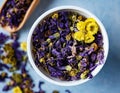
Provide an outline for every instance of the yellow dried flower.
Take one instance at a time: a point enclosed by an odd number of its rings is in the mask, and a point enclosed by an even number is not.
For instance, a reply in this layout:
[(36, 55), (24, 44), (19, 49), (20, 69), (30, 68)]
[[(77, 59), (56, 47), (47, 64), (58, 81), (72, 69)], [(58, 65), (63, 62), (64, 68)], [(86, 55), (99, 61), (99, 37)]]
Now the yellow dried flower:
[(86, 28), (87, 32), (91, 32), (93, 35), (97, 33), (98, 31), (98, 27), (97, 23), (93, 22), (89, 23), (86, 25)]
[(96, 22), (94, 18), (88, 18), (85, 20), (85, 24), (91, 23), (92, 22)]
[(85, 36), (85, 43), (90, 43), (94, 41), (95, 39), (95, 38), (91, 33), (87, 33)]
[(21, 42), (20, 46), (22, 50), (27, 51), (27, 43), (25, 42)]
[(66, 68), (67, 71), (71, 71), (72, 69), (73, 68), (69, 65), (67, 65)]
[(95, 35), (98, 31), (99, 28), (97, 23), (96, 23), (95, 19), (91, 18), (88, 18), (84, 21), (80, 21), (76, 24), (78, 31), (77, 33), (76, 31), (73, 38), (79, 41), (85, 41), (85, 43), (90, 43), (94, 41), (95, 37), (92, 35)]
[(78, 30), (81, 31), (85, 31), (85, 22), (81, 21), (76, 24)]
[(17, 86), (13, 88), (13, 93), (22, 93), (22, 91), (19, 86)]
[(40, 63), (45, 62), (45, 59), (44, 58), (40, 58), (39, 62), (42, 62)]
[(69, 34), (66, 36), (66, 40), (69, 41), (71, 38), (71, 34)]
[(57, 20), (58, 16), (58, 13), (54, 13), (52, 16), (52, 18), (56, 18)]
[(78, 16), (78, 20), (82, 20), (84, 18), (82, 16)]
[(89, 70), (87, 70), (83, 72), (80, 76), (81, 79), (86, 79), (89, 72)]
[(75, 37), (73, 38), (79, 41), (83, 41), (84, 40), (84, 36), (85, 36), (83, 32), (81, 31), (77, 31), (79, 32), (75, 32), (73, 37)]
[(77, 69), (72, 69), (69, 73), (70, 76), (77, 76), (75, 75), (79, 72), (78, 71)]

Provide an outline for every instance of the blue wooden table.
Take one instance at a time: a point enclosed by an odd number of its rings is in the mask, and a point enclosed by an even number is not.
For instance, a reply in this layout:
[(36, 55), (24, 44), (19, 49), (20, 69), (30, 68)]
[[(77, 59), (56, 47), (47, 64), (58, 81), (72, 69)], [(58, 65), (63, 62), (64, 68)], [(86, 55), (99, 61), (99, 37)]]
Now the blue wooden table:
[[(98, 75), (91, 80), (84, 84), (72, 87), (62, 87), (55, 85), (52, 84), (46, 81), (37, 75), (30, 65), (29, 64), (27, 69), (28, 69), (30, 74), (32, 75), (36, 85), (37, 83), (38, 85), (38, 81), (41, 80), (45, 81), (45, 85), (44, 83), (43, 88), (44, 89), (48, 92), (46, 93), (52, 93), (52, 90), (56, 89), (61, 91), (59, 92), (61, 93), (65, 93), (64, 90), (67, 89), (71, 90), (72, 92), (73, 93), (120, 93), (120, 0), (80, 0), (41, 0), (40, 4), (38, 6), (29, 19), (19, 33), (20, 35), (20, 41), (26, 41), (27, 38), (26, 38), (32, 25), (37, 18), (43, 13), (48, 10), (54, 7), (64, 5), (72, 5), (81, 7), (86, 9), (93, 13), (101, 20), (105, 27), (107, 31), (110, 43), (110, 48), (108, 57), (107, 61), (105, 65)], [(3, 93), (2, 90), (4, 83), (2, 84), (0, 84), (0, 93)], [(4, 0), (0, 0), (0, 4), (1, 6)], [(4, 30), (0, 28), (0, 32), (3, 31), (4, 33)], [(37, 90), (37, 87), (33, 89)], [(7, 93), (11, 93), (11, 90), (10, 92)]]

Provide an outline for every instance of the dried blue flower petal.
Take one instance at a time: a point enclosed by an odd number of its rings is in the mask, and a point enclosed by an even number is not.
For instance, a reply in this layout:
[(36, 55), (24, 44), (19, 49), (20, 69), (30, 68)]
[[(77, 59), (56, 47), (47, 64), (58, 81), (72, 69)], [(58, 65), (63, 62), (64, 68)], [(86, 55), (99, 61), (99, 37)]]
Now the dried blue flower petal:
[(9, 66), (5, 64), (1, 63), (0, 64), (0, 70), (7, 69), (8, 71), (9, 67)]
[(5, 91), (9, 91), (10, 90), (10, 86), (9, 85), (5, 85), (7, 86), (4, 86), (2, 90)]
[(65, 90), (66, 93), (71, 93), (70, 90)]
[(2, 33), (0, 33), (0, 45), (3, 44), (8, 40), (9, 36), (6, 35)]

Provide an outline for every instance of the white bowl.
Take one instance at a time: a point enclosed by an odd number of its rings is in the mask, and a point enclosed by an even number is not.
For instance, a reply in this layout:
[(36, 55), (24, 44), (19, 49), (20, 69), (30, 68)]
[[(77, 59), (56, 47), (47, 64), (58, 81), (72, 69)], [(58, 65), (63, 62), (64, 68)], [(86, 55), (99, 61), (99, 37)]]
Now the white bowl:
[(103, 40), (104, 46), (103, 44), (104, 52), (104, 63), (96, 67), (96, 68), (92, 73), (93, 77), (98, 74), (99, 71), (101, 70), (105, 63), (107, 58), (108, 53), (109, 45), (108, 37), (105, 29), (103, 25), (97, 17), (90, 12), (82, 8), (74, 6), (59, 6), (61, 7), (57, 7), (49, 10), (43, 14), (36, 20), (31, 29), (28, 36), (27, 43), (27, 48), (28, 56), (30, 63), (34, 69), (41, 77), (50, 82), (57, 85), (64, 86), (72, 86), (81, 84), (91, 79), (80, 80), (82, 79), (74, 81), (62, 81), (58, 79), (54, 78), (47, 74), (44, 70), (40, 69), (39, 70), (34, 61), (34, 58), (32, 54), (32, 46), (31, 41), (32, 35), (34, 31), (34, 30), (36, 27), (43, 19), (44, 18), (50, 14), (57, 11), (62, 10), (67, 10), (76, 12), (86, 17), (86, 18), (91, 17), (95, 19), (99, 26), (101, 30), (101, 32), (103, 36)]

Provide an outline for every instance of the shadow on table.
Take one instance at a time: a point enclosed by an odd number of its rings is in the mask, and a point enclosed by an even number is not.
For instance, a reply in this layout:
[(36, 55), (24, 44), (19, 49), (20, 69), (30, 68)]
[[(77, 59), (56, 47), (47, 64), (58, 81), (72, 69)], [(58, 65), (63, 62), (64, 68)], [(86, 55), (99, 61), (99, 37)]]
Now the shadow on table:
[(54, 0), (40, 0), (40, 2), (36, 8), (32, 13), (31, 16), (30, 16), (21, 30), (22, 31), (18, 31), (21, 32), (27, 30), (29, 30), (37, 18), (46, 11), (47, 11), (49, 6)]

